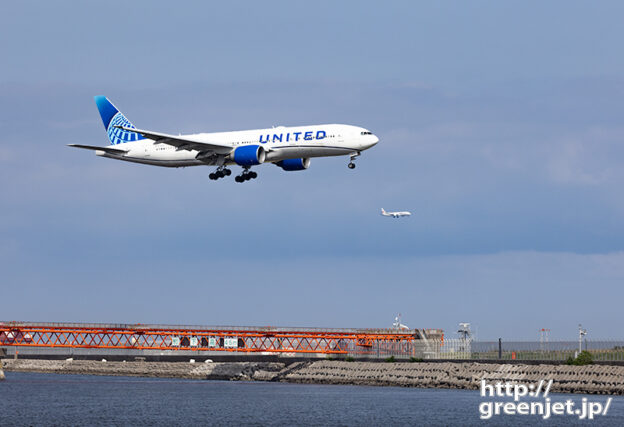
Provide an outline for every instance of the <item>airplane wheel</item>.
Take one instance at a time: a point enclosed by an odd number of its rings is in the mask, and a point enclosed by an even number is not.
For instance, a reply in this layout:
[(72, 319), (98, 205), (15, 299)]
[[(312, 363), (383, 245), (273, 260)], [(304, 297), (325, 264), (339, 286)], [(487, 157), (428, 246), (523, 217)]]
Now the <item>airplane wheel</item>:
[(219, 178), (223, 178), (225, 175), (226, 174), (222, 171), (218, 171), (217, 170), (216, 175)]
[(210, 172), (209, 177), (211, 180), (215, 180), (217, 179), (214, 173), (211, 173)]
[(354, 169), (356, 167), (355, 163), (351, 162), (348, 164), (348, 168), (350, 169)]
[(235, 179), (236, 182), (241, 183), (244, 181), (243, 177), (239, 175), (240, 176), (236, 176)]
[(257, 178), (257, 173), (252, 171), (249, 175), (251, 179), (253, 179)]
[(230, 169), (224, 169), (224, 172), (226, 176), (230, 176), (232, 172)]

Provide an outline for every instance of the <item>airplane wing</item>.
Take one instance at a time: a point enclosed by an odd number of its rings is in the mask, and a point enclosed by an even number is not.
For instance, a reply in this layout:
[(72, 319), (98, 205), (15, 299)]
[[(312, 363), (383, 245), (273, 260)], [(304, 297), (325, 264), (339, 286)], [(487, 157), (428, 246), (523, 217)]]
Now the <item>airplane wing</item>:
[(72, 147), (92, 150), (103, 151), (110, 154), (116, 154), (120, 155), (124, 154), (128, 152), (128, 150), (124, 150), (116, 148), (106, 147), (94, 146), (75, 144), (68, 144), (68, 146)]
[(114, 126), (126, 131), (139, 133), (145, 137), (152, 140), (157, 143), (161, 143), (173, 146), (180, 150), (211, 151), (220, 154), (229, 154), (233, 148), (231, 145), (213, 142), (206, 142), (187, 136), (178, 136), (138, 129), (122, 126)]

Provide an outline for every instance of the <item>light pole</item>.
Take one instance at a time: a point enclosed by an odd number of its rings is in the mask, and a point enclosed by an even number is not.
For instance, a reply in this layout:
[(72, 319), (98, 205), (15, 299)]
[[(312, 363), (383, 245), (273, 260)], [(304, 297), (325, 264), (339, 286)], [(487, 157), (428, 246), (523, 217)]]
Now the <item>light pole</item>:
[(581, 324), (579, 324), (579, 355), (582, 351), (582, 341), (583, 337), (587, 334), (587, 330), (583, 329)]
[(470, 352), (470, 346), (472, 338), (470, 327), (470, 323), (459, 323), (459, 330), (457, 331), (460, 337), (460, 342), (461, 346), (459, 350), (462, 352)]

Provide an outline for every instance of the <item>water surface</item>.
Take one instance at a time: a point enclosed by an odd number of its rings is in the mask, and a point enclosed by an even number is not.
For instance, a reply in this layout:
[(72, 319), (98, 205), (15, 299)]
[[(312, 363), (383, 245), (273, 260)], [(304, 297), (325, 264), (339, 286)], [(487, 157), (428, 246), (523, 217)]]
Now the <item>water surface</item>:
[[(484, 400), (477, 391), (386, 387), (349, 386), (163, 379), (7, 372), (7, 381), (0, 382), (0, 425), (281, 425), (477, 425), (485, 423), (479, 419), (479, 404)], [(516, 416), (498, 416), (486, 424), (493, 425), (569, 425), (573, 424), (612, 425), (624, 425), (624, 397), (614, 397), (608, 416), (582, 423), (569, 415), (545, 421), (538, 417)], [(604, 401), (607, 396), (592, 396), (551, 394), (552, 399), (562, 401), (568, 398), (580, 403), (582, 397)]]

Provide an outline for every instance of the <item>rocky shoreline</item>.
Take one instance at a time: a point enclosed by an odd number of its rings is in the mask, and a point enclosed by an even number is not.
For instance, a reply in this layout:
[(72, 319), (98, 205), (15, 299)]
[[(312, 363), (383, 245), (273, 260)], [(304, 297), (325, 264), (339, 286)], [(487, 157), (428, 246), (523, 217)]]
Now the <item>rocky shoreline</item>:
[(342, 384), (464, 389), (478, 389), (483, 378), (489, 383), (516, 381), (524, 383), (537, 383), (541, 380), (554, 380), (550, 392), (596, 394), (609, 394), (620, 395), (624, 394), (624, 366), (594, 365), (579, 366), (559, 365), (498, 364), (470, 362), (422, 363), (380, 363), (319, 361), (292, 372), (284, 378), (289, 382), (332, 384)]
[(275, 381), (295, 383), (390, 386), (433, 388), (478, 389), (482, 378), (490, 383), (516, 381), (526, 383), (536, 383), (542, 380), (554, 380), (550, 392), (624, 395), (624, 366), (594, 365), (579, 366), (555, 365), (494, 364), (490, 363), (460, 362), (435, 363), (429, 362), (403, 363), (353, 362), (325, 360), (293, 363), (251, 362), (200, 363), (178, 362), (113, 362), (74, 360), (4, 359), (4, 369), (8, 372), (35, 372), (69, 374), (107, 375), (218, 380)]

